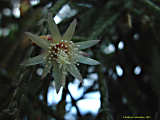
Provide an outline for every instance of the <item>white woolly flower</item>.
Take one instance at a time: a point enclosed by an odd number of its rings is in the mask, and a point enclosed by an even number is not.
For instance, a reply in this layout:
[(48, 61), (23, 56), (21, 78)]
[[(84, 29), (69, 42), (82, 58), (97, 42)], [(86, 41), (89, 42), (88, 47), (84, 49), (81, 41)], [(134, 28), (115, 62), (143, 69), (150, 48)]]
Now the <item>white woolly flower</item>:
[(74, 43), (71, 40), (73, 35), (75, 31), (75, 26), (76, 28), (77, 21), (75, 20), (71, 23), (64, 35), (62, 37), (57, 26), (52, 18), (52, 17), (50, 14), (48, 18), (49, 29), (51, 33), (51, 39), (50, 41), (46, 40), (44, 36), (38, 36), (28, 32), (26, 32), (26, 34), (35, 44), (44, 49), (44, 53), (41, 54), (37, 56), (30, 58), (22, 63), (22, 65), (27, 66), (29, 66), (43, 63), (45, 66), (44, 71), (42, 77), (43, 78), (52, 70), (52, 74), (54, 78), (55, 82), (56, 91), (58, 92), (60, 88), (60, 87), (65, 85), (65, 78), (68, 72), (73, 76), (81, 81), (82, 81), (82, 77), (77, 67), (75, 66), (79, 63), (87, 64), (91, 65), (95, 65), (99, 64), (99, 62), (95, 60), (89, 58), (82, 55), (80, 54), (82, 53), (80, 50), (91, 47), (99, 42), (99, 40), (91, 40), (82, 42)]

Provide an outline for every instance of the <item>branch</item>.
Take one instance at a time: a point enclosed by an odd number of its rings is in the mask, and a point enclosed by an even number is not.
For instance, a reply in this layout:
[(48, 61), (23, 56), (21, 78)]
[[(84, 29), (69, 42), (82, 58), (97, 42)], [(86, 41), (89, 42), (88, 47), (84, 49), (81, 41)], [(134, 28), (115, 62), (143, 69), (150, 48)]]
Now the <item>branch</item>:
[(155, 4), (149, 0), (142, 0), (143, 4), (144, 3), (158, 12), (160, 12), (160, 7)]

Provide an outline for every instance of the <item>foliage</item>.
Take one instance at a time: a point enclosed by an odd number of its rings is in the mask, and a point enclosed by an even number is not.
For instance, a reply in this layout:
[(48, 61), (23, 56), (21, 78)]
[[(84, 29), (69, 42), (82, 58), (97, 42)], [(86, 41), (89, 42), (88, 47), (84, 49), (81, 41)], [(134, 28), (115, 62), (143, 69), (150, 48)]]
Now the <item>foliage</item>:
[[(0, 0), (0, 56), (1, 54), (0, 63), (0, 119), (5, 120), (10, 120), (14, 119), (19, 120), (23, 120), (27, 119), (32, 120), (50, 120), (55, 119), (59, 120), (63, 119), (67, 112), (65, 108), (67, 104), (66, 97), (68, 94), (71, 98), (72, 107), (73, 105), (76, 109), (77, 113), (74, 117), (76, 119), (93, 120), (114, 120), (112, 119), (120, 120), (124, 115), (137, 116), (135, 113), (141, 113), (142, 116), (151, 116), (151, 119), (159, 120), (160, 116), (158, 112), (160, 109), (160, 91), (159, 86), (160, 50), (159, 33), (160, 23), (159, 25), (160, 18), (159, 14), (160, 10), (159, 6), (160, 4), (158, 0), (80, 0), (82, 1), (74, 0), (42, 0), (36, 5), (31, 4), (31, 0), (21, 0), (19, 6), (16, 6), (18, 0)], [(86, 50), (89, 56), (101, 62), (101, 65), (92, 67), (85, 65), (78, 66), (83, 78), (88, 78), (93, 73), (98, 73), (98, 79), (90, 86), (86, 88), (83, 84), (79, 84), (79, 88), (85, 88), (83, 94), (80, 98), (76, 99), (72, 96), (68, 86), (75, 80), (72, 76), (67, 76), (65, 87), (62, 94), (62, 98), (57, 105), (48, 106), (47, 101), (47, 94), (54, 81), (51, 74), (50, 74), (42, 80), (40, 76), (36, 73), (38, 68), (44, 68), (42, 64), (26, 68), (20, 66), (20, 63), (30, 57), (38, 56), (42, 51), (42, 49), (30, 42), (24, 33), (28, 31), (40, 36), (49, 34), (47, 20), (49, 11), (54, 16), (58, 15), (61, 16), (62, 20), (58, 25), (63, 34), (73, 19), (77, 18), (77, 26), (75, 34), (71, 40), (75, 42), (82, 42), (90, 40), (100, 40), (100, 42), (95, 46)], [(94, 115), (90, 113), (83, 115), (80, 111), (77, 105), (77, 102), (85, 98), (85, 95), (94, 91), (99, 91), (101, 96), (100, 98), (101, 104), (98, 114)], [(63, 14), (59, 12), (65, 5), (69, 5), (73, 13), (72, 15), (71, 12)], [(21, 17), (17, 18), (12, 12), (19, 9), (15, 7), (19, 7)], [(40, 99), (40, 94), (44, 99)], [(122, 114), (117, 114), (120, 110)]]

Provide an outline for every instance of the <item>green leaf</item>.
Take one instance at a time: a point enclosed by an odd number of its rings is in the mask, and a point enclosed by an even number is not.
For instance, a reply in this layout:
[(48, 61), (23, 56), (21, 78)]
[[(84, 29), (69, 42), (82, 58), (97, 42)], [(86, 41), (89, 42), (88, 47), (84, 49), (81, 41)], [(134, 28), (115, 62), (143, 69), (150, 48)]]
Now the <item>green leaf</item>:
[(48, 21), (49, 29), (51, 33), (53, 41), (56, 42), (60, 41), (61, 39), (61, 35), (59, 31), (58, 27), (53, 19), (52, 20), (52, 16), (50, 13), (48, 16)]
[(78, 57), (78, 62), (85, 64), (92, 65), (97, 65), (101, 63), (93, 59), (80, 55)]
[(69, 41), (72, 39), (73, 34), (74, 34), (77, 22), (77, 21), (78, 20), (74, 19), (68, 28), (63, 36), (63, 38), (61, 39)]
[(45, 49), (49, 49), (48, 48), (50, 44), (49, 43), (49, 41), (42, 39), (40, 37), (29, 32), (25, 32), (25, 33), (33, 42), (34, 43), (40, 47)]
[(40, 54), (42, 55), (39, 55), (35, 57), (29, 58), (29, 59), (24, 61), (21, 65), (26, 66), (30, 66), (43, 63), (45, 60), (44, 61), (45, 54)]
[(51, 64), (46, 64), (44, 70), (43, 68), (43, 73), (41, 79), (42, 79), (47, 76), (47, 75), (50, 71), (52, 66)]
[(63, 70), (59, 68), (59, 64), (55, 63), (53, 63), (54, 65), (53, 66), (53, 70), (52, 74), (54, 78), (56, 91), (58, 93), (62, 85), (64, 88), (65, 82), (65, 75), (63, 71), (61, 71)]
[(67, 65), (67, 71), (73, 76), (78, 79), (82, 82), (82, 80), (83, 80), (81, 75), (77, 67), (75, 66), (77, 65), (71, 64), (69, 65)]
[(78, 46), (79, 49), (85, 49), (93, 46), (97, 44), (100, 40), (89, 40), (87, 41), (74, 43)]

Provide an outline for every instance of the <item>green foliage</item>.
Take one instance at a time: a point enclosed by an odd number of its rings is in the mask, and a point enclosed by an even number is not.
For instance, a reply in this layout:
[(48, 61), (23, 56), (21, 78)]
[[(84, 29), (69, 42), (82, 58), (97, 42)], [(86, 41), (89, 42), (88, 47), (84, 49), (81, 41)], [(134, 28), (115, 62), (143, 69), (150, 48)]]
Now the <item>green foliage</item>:
[[(160, 18), (159, 14), (160, 12), (159, 1), (155, 0), (80, 0), (82, 1), (74, 0), (40, 0), (39, 4), (32, 6), (28, 1), (30, 0), (21, 0), (20, 7), (21, 17), (17, 18), (12, 14), (12, 7), (15, 3), (8, 0), (2, 0), (0, 3), (0, 60), (0, 115), (0, 119), (5, 120), (23, 120), (25, 117), (30, 120), (47, 120), (54, 119), (61, 120), (69, 112), (65, 110), (67, 104), (66, 99), (67, 94), (71, 97), (71, 105), (76, 108), (77, 113), (75, 119), (93, 120), (91, 119), (102, 120), (121, 120), (123, 115), (128, 112), (130, 116), (136, 115), (132, 113), (140, 113), (145, 112), (144, 116), (149, 115), (153, 119), (160, 119), (159, 113), (150, 114), (149, 112), (160, 111), (159, 67), (160, 51), (159, 33), (160, 35), (160, 23), (159, 25)], [(48, 67), (38, 63), (44, 63), (43, 55), (46, 54), (40, 47), (48, 50), (50, 31), (53, 40), (58, 43), (61, 38), (72, 40), (79, 49), (90, 48), (85, 51), (89, 54), (81, 52), (82, 55), (77, 58), (79, 62), (91, 65), (102, 63), (98, 66), (94, 66), (92, 70), (88, 65), (81, 65), (77, 67), (73, 64), (72, 66), (67, 65), (65, 69), (71, 74), (66, 77), (66, 72), (62, 72), (58, 67), (53, 69), (48, 65)], [(100, 100), (101, 104), (98, 114), (94, 115), (90, 113), (83, 115), (78, 108), (77, 102), (86, 98), (87, 93), (91, 93), (94, 91), (99, 91), (101, 96)], [(79, 88), (84, 88), (84, 93), (80, 98), (76, 99), (74, 98), (69, 90), (69, 84), (74, 80), (72, 76), (82, 80), (80, 73), (81, 71), (83, 78), (88, 78), (93, 73), (97, 73), (98, 77), (98, 80), (93, 81), (93, 85), (85, 87), (83, 83), (79, 83)], [(48, 106), (47, 101), (47, 96), (50, 86), (52, 86), (54, 79), (56, 80), (57, 88), (55, 89), (59, 90), (61, 85), (65, 87), (63, 90), (62, 98), (57, 105)], [(69, 16), (71, 12), (63, 14), (58, 13), (66, 4), (69, 5), (71, 10), (76, 10), (75, 14)], [(48, 20), (48, 13), (52, 13), (53, 16), (57, 15), (61, 17), (62, 21), (57, 25), (51, 21), (51, 15)], [(11, 12), (9, 16), (4, 15), (4, 8), (9, 8)], [(41, 77), (37, 73), (38, 68), (45, 68)], [(63, 58), (66, 56), (61, 55), (61, 60), (67, 64), (68, 60)], [(21, 63), (27, 65), (25, 66), (36, 65), (25, 68), (20, 65)], [(120, 76), (117, 65), (123, 73)], [(138, 73), (136, 69), (137, 65), (141, 69)], [(87, 57), (90, 56), (100, 62), (98, 62)], [(115, 113), (115, 112), (123, 111), (121, 115)], [(120, 48), (120, 43), (123, 43), (123, 47)], [(25, 62), (29, 57), (33, 58)], [(29, 6), (24, 9), (24, 5)], [(60, 34), (59, 29), (64, 34)], [(65, 32), (68, 26), (70, 28)], [(38, 98), (41, 95), (43, 99)], [(41, 36), (45, 35), (46, 39)], [(65, 78), (67, 82), (63, 82)], [(77, 22), (77, 27), (75, 27)], [(73, 35), (76, 28), (74, 36)]]

